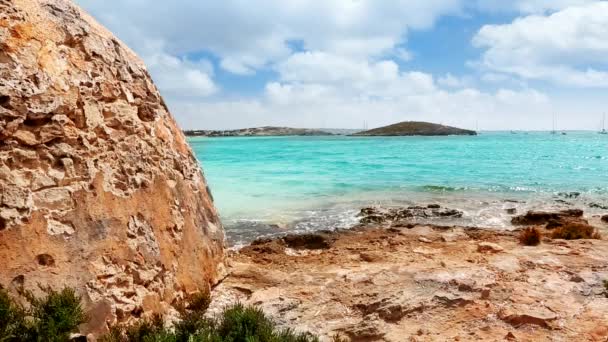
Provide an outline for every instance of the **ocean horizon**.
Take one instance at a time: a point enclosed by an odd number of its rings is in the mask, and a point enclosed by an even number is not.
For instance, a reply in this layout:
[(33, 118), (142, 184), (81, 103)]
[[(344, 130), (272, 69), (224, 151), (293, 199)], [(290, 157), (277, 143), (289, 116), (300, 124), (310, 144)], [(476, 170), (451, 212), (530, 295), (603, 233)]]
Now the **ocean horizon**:
[(222, 218), (229, 244), (240, 245), (262, 236), (274, 236), (286, 233), (347, 228), (359, 222), (357, 216), (361, 208), (374, 205), (393, 206), (439, 204), (444, 207), (463, 211), (463, 218), (433, 219), (427, 223), (500, 228), (509, 229), (511, 216), (507, 209), (521, 213), (533, 209), (549, 210), (574, 207), (584, 209), (588, 216), (599, 215), (602, 209), (608, 208), (608, 137), (589, 131), (571, 131), (565, 135), (539, 131), (523, 134), (495, 131), (483, 131), (479, 136), (411, 137), (352, 137), (346, 136), (312, 137), (246, 137), (188, 138), (197, 157), (205, 167), (205, 173)]

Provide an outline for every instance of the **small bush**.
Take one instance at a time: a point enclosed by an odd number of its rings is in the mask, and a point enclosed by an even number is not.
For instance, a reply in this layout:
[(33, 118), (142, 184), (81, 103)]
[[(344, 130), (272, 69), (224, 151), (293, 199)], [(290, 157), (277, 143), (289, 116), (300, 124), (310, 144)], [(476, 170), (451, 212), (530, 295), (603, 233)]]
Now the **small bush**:
[(60, 292), (45, 288), (46, 296), (42, 298), (37, 298), (30, 292), (22, 292), (21, 296), (28, 302), (28, 306), (22, 306), (13, 301), (4, 290), (0, 290), (0, 341), (4, 342), (33, 341), (39, 341), (58, 342), (69, 341), (69, 335), (78, 331), (78, 326), (87, 321), (85, 314), (80, 305), (80, 299), (72, 289), (65, 289)]
[(101, 341), (106, 342), (237, 342), (318, 342), (317, 338), (309, 334), (298, 334), (288, 329), (280, 330), (260, 309), (239, 304), (226, 308), (218, 318), (212, 320), (204, 316), (210, 302), (208, 294), (202, 293), (189, 298), (188, 303), (179, 310), (181, 319), (172, 330), (165, 328), (159, 316), (150, 320), (144, 321), (130, 327), (114, 327), (110, 333)]
[(552, 234), (552, 238), (555, 239), (575, 240), (578, 239), (602, 239), (599, 233), (594, 227), (584, 224), (572, 223), (555, 229)]
[(540, 231), (536, 228), (532, 227), (528, 228), (527, 228), (520, 233), (519, 238), (520, 243), (527, 246), (536, 246), (540, 244), (542, 235)]
[(25, 331), (25, 312), (20, 306), (16, 305), (6, 292), (2, 289), (0, 289), (0, 341), (17, 341), (24, 340), (23, 332)]
[[(114, 326), (107, 335), (100, 340), (104, 342), (317, 342), (319, 339), (309, 334), (298, 334), (289, 329), (278, 329), (273, 321), (268, 318), (260, 309), (237, 304), (224, 310), (218, 318), (210, 319), (205, 316), (210, 300), (208, 292), (192, 296), (179, 309), (181, 320), (171, 329), (165, 327), (162, 317), (156, 316), (129, 326)], [(81, 307), (80, 299), (73, 290), (67, 289), (57, 292), (49, 288), (45, 289), (46, 297), (36, 298), (32, 293), (23, 291), (21, 295), (28, 305), (22, 306), (12, 299), (7, 292), (0, 288), (0, 342), (67, 342), (71, 333), (77, 332), (79, 325), (88, 320)]]

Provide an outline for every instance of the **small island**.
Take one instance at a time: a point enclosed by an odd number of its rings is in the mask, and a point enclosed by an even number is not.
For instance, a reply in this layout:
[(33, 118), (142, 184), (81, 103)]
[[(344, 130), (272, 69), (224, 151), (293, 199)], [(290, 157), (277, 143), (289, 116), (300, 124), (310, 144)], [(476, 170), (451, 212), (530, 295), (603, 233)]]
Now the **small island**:
[(248, 128), (233, 130), (184, 130), (184, 135), (191, 137), (242, 137), (265, 136), (330, 136), (335, 134), (326, 131), (314, 129), (284, 127), (264, 126), (265, 127)]
[(471, 130), (467, 130), (449, 126), (425, 122), (406, 121), (399, 123), (356, 133), (352, 136), (436, 136), (459, 135), (477, 135), (477, 132)]

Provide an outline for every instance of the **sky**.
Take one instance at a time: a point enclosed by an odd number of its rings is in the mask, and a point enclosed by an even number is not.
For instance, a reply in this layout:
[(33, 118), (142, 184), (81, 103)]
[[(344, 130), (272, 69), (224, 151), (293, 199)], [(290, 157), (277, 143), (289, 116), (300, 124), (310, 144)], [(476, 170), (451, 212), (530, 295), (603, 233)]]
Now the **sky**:
[(402, 121), (427, 121), (480, 130), (551, 130), (554, 116), (558, 130), (599, 130), (603, 113), (608, 111), (608, 1), (592, 0), (224, 0), (75, 0), (140, 55), (181, 127), (185, 129), (230, 129), (271, 125), (296, 127), (361, 129), (365, 123), (371, 128)]

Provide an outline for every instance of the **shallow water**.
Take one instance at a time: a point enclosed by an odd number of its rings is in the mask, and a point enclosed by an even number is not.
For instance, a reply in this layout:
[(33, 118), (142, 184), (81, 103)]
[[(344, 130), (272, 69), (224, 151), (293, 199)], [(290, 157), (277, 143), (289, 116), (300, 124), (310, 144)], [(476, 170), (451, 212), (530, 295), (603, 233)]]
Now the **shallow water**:
[(361, 207), (373, 204), (393, 205), (438, 203), (446, 207), (464, 210), (463, 219), (444, 223), (485, 226), (508, 227), (510, 216), (506, 214), (505, 208), (517, 208), (519, 212), (532, 208), (582, 207), (591, 215), (606, 211), (597, 207), (608, 206), (608, 136), (590, 132), (570, 132), (566, 135), (552, 135), (546, 132), (523, 133), (485, 132), (478, 136), (422, 137), (287, 137), (189, 138), (197, 157), (201, 162), (223, 220), (230, 243), (237, 244), (249, 241), (257, 236), (279, 234), (288, 231), (303, 231), (347, 227), (357, 222), (356, 214)]

